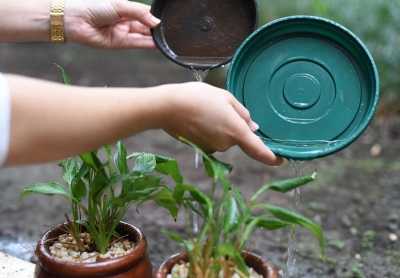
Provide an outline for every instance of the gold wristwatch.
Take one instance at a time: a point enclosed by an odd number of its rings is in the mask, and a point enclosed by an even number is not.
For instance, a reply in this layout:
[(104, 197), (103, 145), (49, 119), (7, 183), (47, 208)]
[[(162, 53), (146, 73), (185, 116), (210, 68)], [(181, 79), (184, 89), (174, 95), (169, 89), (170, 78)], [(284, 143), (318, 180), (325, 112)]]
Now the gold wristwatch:
[(65, 36), (63, 19), (64, 15), (64, 10), (65, 0), (52, 0), (51, 10), (50, 15), (51, 37), (52, 42), (55, 43), (65, 43)]

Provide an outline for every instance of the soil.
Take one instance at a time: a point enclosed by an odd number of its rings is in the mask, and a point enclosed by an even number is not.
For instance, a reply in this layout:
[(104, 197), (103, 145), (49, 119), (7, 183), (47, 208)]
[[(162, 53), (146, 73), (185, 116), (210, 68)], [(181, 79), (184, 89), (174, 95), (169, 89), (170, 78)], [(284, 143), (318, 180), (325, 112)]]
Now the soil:
[[(400, 240), (395, 238), (400, 236), (400, 116), (388, 115), (374, 120), (360, 138), (346, 149), (328, 157), (312, 161), (304, 168), (304, 174), (311, 174), (314, 170), (318, 171), (316, 181), (307, 185), (301, 189), (300, 213), (321, 224), (324, 231), (327, 257), (326, 261), (322, 261), (318, 244), (312, 233), (302, 228), (298, 229), (298, 250), (295, 277), (339, 278), (365, 277), (369, 278), (400, 277)], [(174, 64), (156, 50), (135, 50), (110, 52), (91, 49), (73, 44), (57, 45), (38, 43), (0, 44), (0, 71), (13, 73), (61, 82), (60, 72), (51, 63), (57, 63), (64, 67), (72, 84), (90, 86), (142, 87), (196, 80), (190, 71)], [(32, 183), (51, 181), (61, 182), (61, 171), (56, 163), (0, 169), (0, 251), (16, 255), (26, 260), (35, 261), (32, 246), (49, 226), (55, 226), (64, 221), (63, 214), (70, 211), (64, 198), (32, 195), (19, 202), (19, 194), (23, 188)], [(124, 220), (137, 226), (146, 234), (149, 243), (148, 250), (154, 267), (170, 255), (182, 251), (182, 246), (172, 242), (167, 236), (160, 232), (161, 228), (180, 233), (185, 229), (182, 213), (175, 223), (168, 213), (150, 202), (140, 208), (138, 215), (133, 207), (127, 214)], [(186, 180), (202, 188), (209, 188), (210, 184), (200, 162), (199, 169), (195, 168), (195, 151), (158, 130), (153, 130), (125, 140), (128, 152), (147, 151), (177, 159)], [(249, 197), (264, 183), (294, 176), (294, 171), (288, 162), (279, 168), (268, 167), (250, 159), (235, 147), (224, 153), (217, 153), (217, 158), (235, 166), (229, 180), (242, 189), (245, 197)], [(260, 230), (253, 235), (249, 247), (254, 252), (269, 260), (280, 270), (284, 268), (288, 243), (288, 229), (271, 232)], [(264, 201), (291, 208), (292, 194), (267, 193)], [(223, 86), (227, 67), (214, 70), (205, 82)]]

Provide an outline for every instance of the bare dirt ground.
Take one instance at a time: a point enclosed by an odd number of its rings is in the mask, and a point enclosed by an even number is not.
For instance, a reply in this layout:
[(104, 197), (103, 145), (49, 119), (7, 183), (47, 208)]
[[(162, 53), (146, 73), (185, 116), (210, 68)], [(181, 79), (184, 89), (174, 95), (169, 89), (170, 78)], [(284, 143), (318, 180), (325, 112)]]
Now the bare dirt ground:
[[(327, 261), (321, 261), (317, 242), (309, 231), (298, 229), (298, 251), (295, 277), (340, 278), (364, 277), (369, 278), (400, 278), (400, 238), (400, 206), (400, 118), (395, 116), (384, 118), (376, 119), (358, 140), (343, 151), (325, 158), (310, 162), (304, 169), (304, 174), (311, 174), (314, 170), (318, 171), (317, 180), (301, 189), (300, 212), (323, 226), (327, 250)], [(71, 44), (63, 46), (38, 43), (25, 44), (0, 44), (0, 71), (19, 74), (61, 82), (59, 71), (49, 64), (56, 62), (65, 68), (73, 84), (89, 86), (124, 86), (140, 87), (195, 80), (192, 73), (188, 70), (175, 65), (156, 51), (137, 50), (110, 52), (95, 50)], [(48, 229), (43, 225), (54, 226), (62, 222), (64, 213), (69, 211), (67, 203), (61, 197), (29, 196), (19, 202), (19, 192), (29, 184), (50, 181), (60, 181), (61, 172), (57, 163), (0, 169), (0, 251), (15, 254), (27, 260), (36, 261), (31, 245)], [(150, 203), (142, 206), (138, 215), (133, 207), (123, 219), (137, 226), (146, 234), (149, 245), (148, 251), (155, 266), (171, 254), (181, 251), (182, 247), (170, 241), (168, 237), (159, 231), (163, 228), (177, 232), (183, 232), (185, 225), (181, 216), (175, 223), (166, 211)], [(176, 158), (187, 181), (205, 189), (211, 185), (201, 166), (196, 170), (194, 150), (176, 141), (160, 131), (149, 131), (124, 141), (129, 152), (146, 151)], [(218, 158), (235, 166), (229, 180), (242, 189), (245, 196), (250, 196), (264, 183), (294, 176), (294, 171), (288, 163), (279, 168), (267, 167), (248, 158), (236, 147), (222, 154), (217, 154)], [(251, 239), (253, 251), (274, 263), (277, 269), (284, 269), (288, 242), (288, 229), (273, 232), (259, 230)], [(269, 193), (265, 198), (272, 203), (291, 208), (292, 194), (282, 195)], [(226, 68), (217, 70), (205, 80), (223, 87)]]

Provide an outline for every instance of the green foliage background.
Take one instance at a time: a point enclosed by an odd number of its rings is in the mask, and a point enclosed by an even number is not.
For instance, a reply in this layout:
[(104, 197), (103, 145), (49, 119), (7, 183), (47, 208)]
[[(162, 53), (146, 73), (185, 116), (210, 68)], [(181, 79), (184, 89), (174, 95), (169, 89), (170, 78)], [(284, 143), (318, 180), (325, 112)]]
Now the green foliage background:
[[(380, 77), (381, 91), (381, 98), (378, 113), (383, 114), (400, 113), (400, 21), (400, 0), (295, 0), (257, 0), (259, 8), (260, 26), (278, 18), (293, 15), (314, 15), (330, 19), (337, 22), (350, 30), (363, 41), (371, 53), (376, 63)], [(151, 4), (152, 0), (140, 0), (139, 2)]]

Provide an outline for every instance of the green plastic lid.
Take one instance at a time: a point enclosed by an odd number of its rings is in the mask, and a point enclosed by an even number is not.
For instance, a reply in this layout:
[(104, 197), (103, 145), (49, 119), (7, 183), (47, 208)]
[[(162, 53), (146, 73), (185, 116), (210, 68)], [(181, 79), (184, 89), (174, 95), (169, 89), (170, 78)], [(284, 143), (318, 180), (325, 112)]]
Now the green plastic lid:
[(364, 44), (350, 31), (337, 23), (323, 18), (307, 16), (293, 16), (276, 20), (258, 29), (246, 39), (236, 52), (228, 71), (226, 87), (249, 110), (253, 120), (261, 127), (256, 133), (274, 153), (287, 158), (299, 160), (306, 160), (326, 156), (343, 149), (354, 141), (365, 129), (371, 120), (376, 109), (379, 96), (379, 83), (377, 70), (374, 61)]

